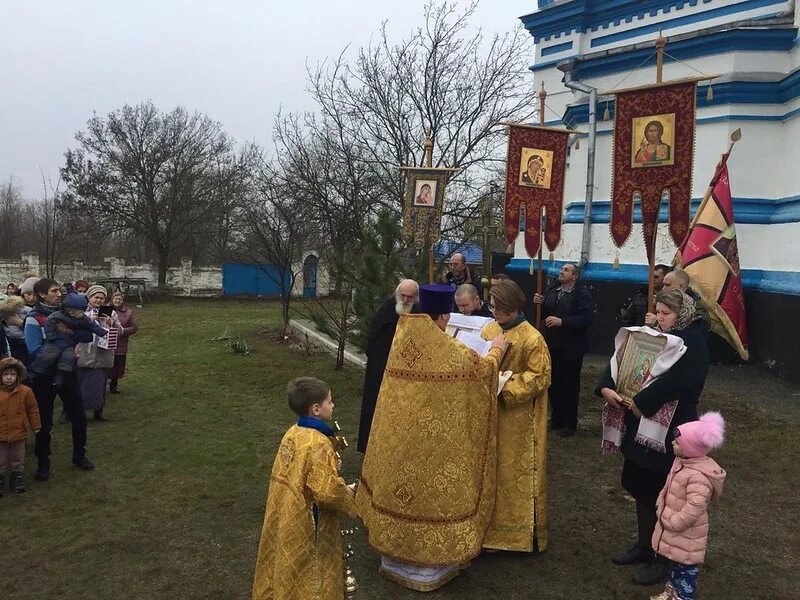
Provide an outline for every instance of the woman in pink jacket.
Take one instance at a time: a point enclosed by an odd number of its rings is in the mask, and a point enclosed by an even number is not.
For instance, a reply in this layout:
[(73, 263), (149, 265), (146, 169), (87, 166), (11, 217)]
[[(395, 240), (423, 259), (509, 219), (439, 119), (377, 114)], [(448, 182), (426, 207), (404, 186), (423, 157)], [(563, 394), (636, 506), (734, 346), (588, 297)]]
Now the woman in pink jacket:
[(653, 548), (658, 554), (674, 561), (671, 576), (663, 592), (650, 600), (694, 600), (699, 567), (703, 563), (708, 537), (708, 501), (720, 497), (726, 473), (707, 453), (723, 444), (725, 424), (721, 414), (709, 411), (697, 420), (678, 426), (674, 434), (673, 447), (675, 459), (665, 485), (657, 501), (657, 522), (652, 541)]

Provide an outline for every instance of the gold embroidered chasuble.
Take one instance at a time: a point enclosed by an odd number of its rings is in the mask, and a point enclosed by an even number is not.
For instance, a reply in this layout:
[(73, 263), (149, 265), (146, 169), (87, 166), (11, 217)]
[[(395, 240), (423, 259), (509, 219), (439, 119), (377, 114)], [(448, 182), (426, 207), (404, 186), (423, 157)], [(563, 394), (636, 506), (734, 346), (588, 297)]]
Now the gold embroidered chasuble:
[(551, 365), (549, 351), (542, 335), (529, 322), (524, 322), (504, 332), (498, 323), (487, 324), (480, 334), (488, 340), (503, 332), (511, 343), (501, 369), (513, 371), (513, 376), (506, 384), (499, 398), (498, 419), (497, 494), (494, 512), (483, 543), (485, 548), (514, 551), (543, 551), (547, 545), (547, 433), (548, 403), (547, 392), (551, 379)]
[[(272, 468), (253, 586), (252, 600), (341, 600), (344, 596), (342, 543), (338, 512), (356, 517), (355, 502), (337, 471), (335, 453), (332, 440), (319, 431), (294, 425), (283, 437)], [(316, 526), (312, 506), (315, 502), (318, 508)]]
[[(489, 358), (483, 358), (439, 329), (426, 314), (400, 316), (377, 403), (369, 443), (363, 464), (356, 499), (360, 514), (368, 531), (370, 545), (383, 556), (412, 565), (423, 567), (463, 564), (479, 554), (494, 503), (495, 489), (496, 415), (499, 350), (493, 350)], [(426, 588), (435, 590), (443, 581)]]

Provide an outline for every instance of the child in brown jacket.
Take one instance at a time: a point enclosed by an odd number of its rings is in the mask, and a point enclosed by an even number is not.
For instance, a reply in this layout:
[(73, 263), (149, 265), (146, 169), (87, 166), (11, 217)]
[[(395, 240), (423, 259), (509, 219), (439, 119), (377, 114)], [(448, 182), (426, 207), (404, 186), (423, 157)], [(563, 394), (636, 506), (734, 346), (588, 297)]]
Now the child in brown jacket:
[(6, 468), (10, 468), (10, 492), (20, 493), (25, 491), (23, 480), (23, 466), (27, 434), (26, 421), (34, 431), (38, 432), (41, 427), (40, 417), (37, 403), (31, 388), (21, 383), (26, 374), (26, 369), (19, 360), (12, 358), (0, 359), (0, 497), (4, 492), (4, 477)]

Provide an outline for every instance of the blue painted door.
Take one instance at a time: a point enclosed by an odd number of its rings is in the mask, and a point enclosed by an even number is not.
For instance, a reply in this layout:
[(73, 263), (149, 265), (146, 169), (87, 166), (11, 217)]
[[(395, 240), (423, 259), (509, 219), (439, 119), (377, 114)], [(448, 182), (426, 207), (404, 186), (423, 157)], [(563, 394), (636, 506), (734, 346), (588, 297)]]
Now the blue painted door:
[[(250, 295), (266, 297), (278, 297), (280, 293), (280, 275), (278, 269), (271, 265), (260, 266), (235, 263), (226, 263), (223, 267), (223, 289), (224, 295)], [(287, 286), (290, 281), (290, 277), (287, 273), (285, 279)]]
[(310, 255), (305, 258), (303, 269), (303, 298), (315, 298), (317, 295), (317, 274), (319, 258), (314, 255)]

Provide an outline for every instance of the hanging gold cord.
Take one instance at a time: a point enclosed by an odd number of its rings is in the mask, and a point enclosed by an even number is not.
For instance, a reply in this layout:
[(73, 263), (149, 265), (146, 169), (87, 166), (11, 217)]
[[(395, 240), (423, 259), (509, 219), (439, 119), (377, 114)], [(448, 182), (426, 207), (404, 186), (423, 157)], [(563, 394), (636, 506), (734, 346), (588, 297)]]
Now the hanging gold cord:
[(619, 256), (618, 249), (615, 253), (615, 258), (612, 266), (614, 270), (619, 270), (620, 266)]

